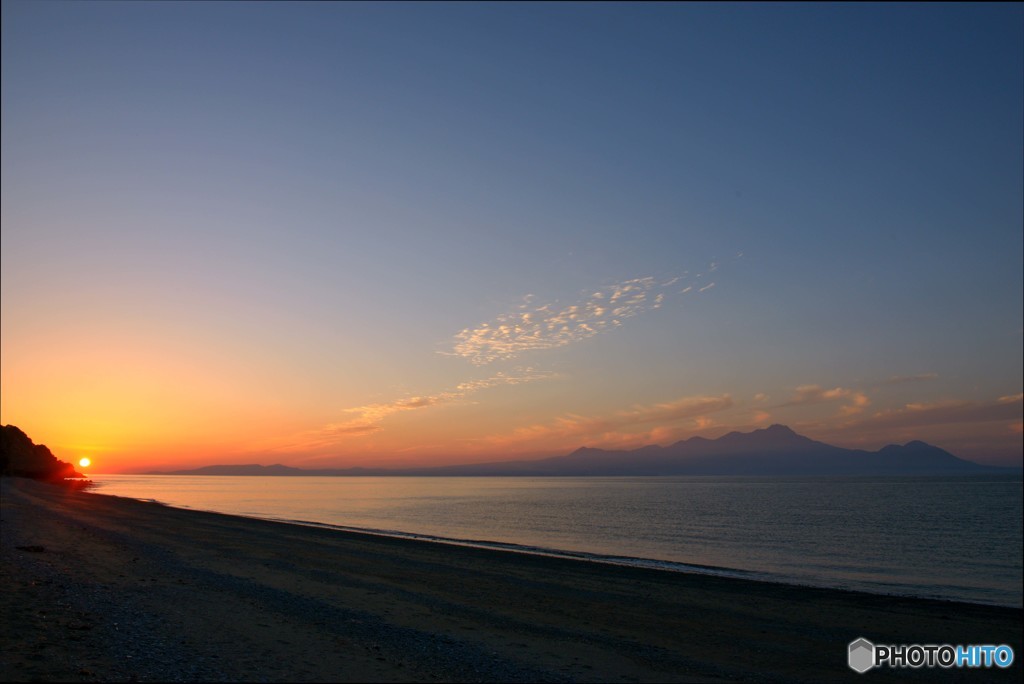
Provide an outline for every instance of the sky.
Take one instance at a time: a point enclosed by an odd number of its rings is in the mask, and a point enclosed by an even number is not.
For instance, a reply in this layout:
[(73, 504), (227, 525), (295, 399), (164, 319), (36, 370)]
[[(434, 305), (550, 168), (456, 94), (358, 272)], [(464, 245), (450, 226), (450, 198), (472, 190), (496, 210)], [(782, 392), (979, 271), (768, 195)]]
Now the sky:
[(300, 467), (401, 466), (495, 461), (558, 455), (580, 447), (629, 448), (780, 424), (838, 446), (870, 449), (920, 439), (984, 464), (1021, 465), (1024, 328), (1024, 4), (989, 4), (36, 2), (4, 0), (2, 22), (2, 247), (0, 423), (17, 425), (66, 461), (88, 455), (96, 472), (128, 472), (219, 463), (282, 463)]

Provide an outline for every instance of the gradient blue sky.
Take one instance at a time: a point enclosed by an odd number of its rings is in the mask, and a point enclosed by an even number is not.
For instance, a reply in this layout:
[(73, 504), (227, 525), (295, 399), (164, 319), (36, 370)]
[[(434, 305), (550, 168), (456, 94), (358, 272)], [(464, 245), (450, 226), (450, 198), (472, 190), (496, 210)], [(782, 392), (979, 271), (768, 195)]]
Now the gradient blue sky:
[(2, 184), (2, 421), (20, 426), (65, 459), (89, 454), (100, 471), (217, 462), (282, 462), (297, 465), (389, 465), (477, 461), (562, 453), (580, 445), (626, 447), (783, 423), (819, 440), (866, 449), (920, 438), (982, 462), (1020, 464), (1022, 441), (1022, 273), (1024, 216), (1024, 9), (1018, 4), (762, 4), (30, 2), (3, 2)]

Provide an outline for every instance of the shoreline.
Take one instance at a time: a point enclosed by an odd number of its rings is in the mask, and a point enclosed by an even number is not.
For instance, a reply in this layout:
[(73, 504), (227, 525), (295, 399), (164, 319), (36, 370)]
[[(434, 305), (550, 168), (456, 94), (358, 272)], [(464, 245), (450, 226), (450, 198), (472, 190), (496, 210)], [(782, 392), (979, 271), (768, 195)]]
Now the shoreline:
[(1021, 608), (891, 596), (562, 558), (185, 509), (123, 497), (77, 492), (35, 482), (3, 478), (2, 531), (4, 645), (0, 674), (4, 680), (145, 681), (715, 681), (763, 679), (790, 681), (855, 681), (859, 676), (846, 666), (846, 645), (860, 636), (878, 643), (1009, 644), (1019, 657), (1009, 670), (873, 670), (870, 677), (888, 680), (1015, 681), (1020, 675)]
[[(1024, 599), (1020, 591), (1020, 560), (1013, 566), (1009, 558), (1000, 558), (999, 580), (975, 582), (972, 575), (961, 569), (958, 573), (930, 572), (943, 558), (934, 555), (927, 564), (883, 563), (881, 570), (871, 565), (848, 560), (830, 566), (828, 556), (812, 557), (810, 563), (800, 562), (800, 558), (785, 556), (787, 549), (779, 549), (781, 562), (761, 566), (738, 546), (734, 557), (700, 558), (695, 561), (659, 544), (633, 547), (634, 553), (626, 553), (585, 536), (572, 540), (566, 547), (557, 544), (565, 538), (549, 538), (543, 534), (509, 534), (509, 529), (499, 529), (495, 537), (483, 536), (492, 531), (455, 526), (464, 536), (449, 536), (435, 525), (424, 528), (418, 519), (408, 517), (391, 520), (360, 520), (355, 526), (338, 514), (306, 519), (303, 515), (322, 508), (324, 503), (312, 509), (281, 505), (277, 499), (270, 497), (259, 506), (223, 505), (224, 501), (235, 501), (229, 494), (224, 500), (207, 497), (194, 502), (185, 496), (176, 503), (174, 494), (164, 491), (171, 501), (136, 495), (140, 491), (112, 485), (116, 494), (108, 494), (110, 482), (98, 475), (97, 487), (87, 490), (94, 493), (158, 502), (169, 506), (348, 532), (418, 540), (455, 546), (488, 548), (511, 552), (575, 559), (590, 562), (728, 577), (800, 587), (835, 589), (900, 598), (904, 597), (1015, 608), (1024, 608)], [(291, 480), (295, 477), (250, 475), (224, 477), (227, 481), (255, 479)], [(1019, 475), (1001, 475), (994, 478), (983, 476), (981, 480), (1021, 484)], [(979, 480), (979, 476), (937, 476), (929, 479), (958, 482)], [(801, 480), (845, 481), (850, 478), (795, 478)], [(157, 478), (192, 478), (197, 476), (164, 475)], [(150, 488), (150, 496), (158, 496), (163, 487)], [(715, 478), (763, 481), (767, 478)], [(393, 526), (377, 526), (373, 524), (388, 522)], [(631, 481), (657, 478), (624, 478)], [(974, 555), (973, 551), (962, 549), (961, 553)], [(881, 478), (886, 484), (895, 478)], [(206, 476), (218, 481), (222, 476)], [(543, 481), (562, 478), (538, 478)]]
[(497, 541), (451, 538), (428, 534), (355, 527), (314, 521), (225, 513), (208, 509), (196, 509), (177, 506), (153, 499), (133, 499), (139, 501), (181, 509), (298, 526), (324, 529), (345, 533), (392, 539), (400, 539), (458, 547), (482, 549), (508, 553), (568, 560), (629, 568), (647, 569), (665, 572), (727, 578), (799, 588), (822, 589), (898, 599), (915, 599), (948, 603), (1015, 609), (1022, 609), (1024, 606), (993, 602), (975, 601), (937, 596), (925, 596), (909, 593), (874, 591), (836, 586), (824, 580), (816, 584), (767, 572), (641, 557), (612, 555), (600, 553), (559, 549)]

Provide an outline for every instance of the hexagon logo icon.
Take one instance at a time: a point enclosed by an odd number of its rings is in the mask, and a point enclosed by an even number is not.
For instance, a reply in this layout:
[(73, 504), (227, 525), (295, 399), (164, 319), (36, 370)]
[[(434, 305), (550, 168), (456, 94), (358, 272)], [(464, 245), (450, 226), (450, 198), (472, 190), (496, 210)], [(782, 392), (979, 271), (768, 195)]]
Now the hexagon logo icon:
[(850, 668), (857, 672), (862, 674), (870, 669), (874, 666), (874, 644), (863, 638), (859, 638), (848, 645), (848, 664)]

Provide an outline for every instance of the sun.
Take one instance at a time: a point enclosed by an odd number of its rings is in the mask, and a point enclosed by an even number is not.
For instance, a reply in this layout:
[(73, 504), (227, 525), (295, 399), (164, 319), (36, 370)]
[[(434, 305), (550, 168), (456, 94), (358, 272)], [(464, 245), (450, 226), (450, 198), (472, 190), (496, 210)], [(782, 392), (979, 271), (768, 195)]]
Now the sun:
[(88, 457), (84, 457), (80, 459), (79, 464), (83, 468), (87, 467), (91, 464), (91, 460)]

